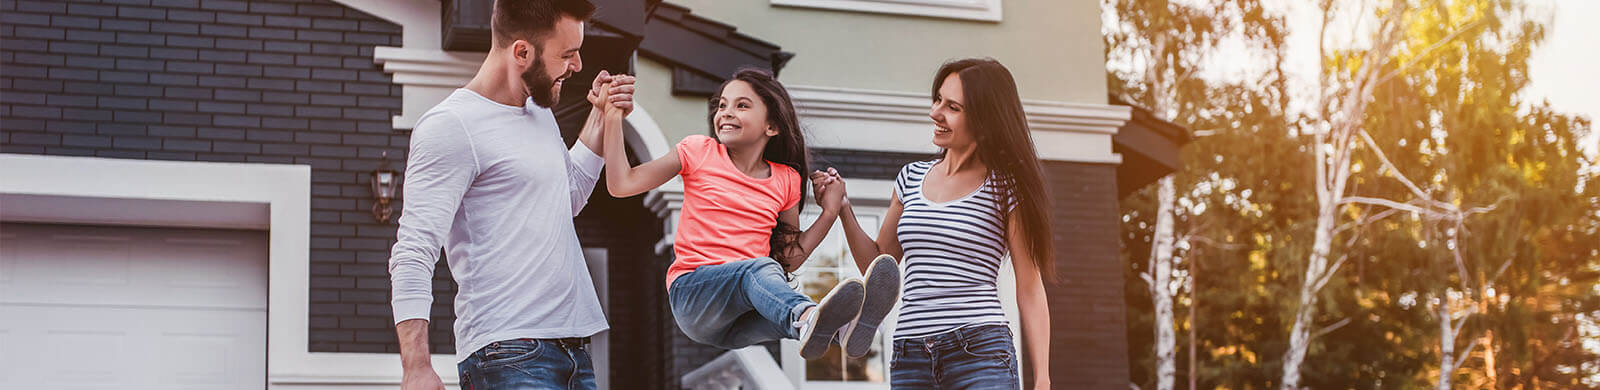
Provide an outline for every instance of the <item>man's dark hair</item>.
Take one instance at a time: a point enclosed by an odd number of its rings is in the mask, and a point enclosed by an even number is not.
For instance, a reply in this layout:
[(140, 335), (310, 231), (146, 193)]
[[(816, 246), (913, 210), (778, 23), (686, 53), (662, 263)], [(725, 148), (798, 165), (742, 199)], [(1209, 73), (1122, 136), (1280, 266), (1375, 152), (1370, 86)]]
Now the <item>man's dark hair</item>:
[(587, 0), (495, 0), (491, 28), (495, 47), (505, 47), (517, 40), (524, 40), (537, 45), (540, 40), (553, 31), (557, 20), (564, 14), (580, 21), (587, 21), (594, 13), (596, 7)]

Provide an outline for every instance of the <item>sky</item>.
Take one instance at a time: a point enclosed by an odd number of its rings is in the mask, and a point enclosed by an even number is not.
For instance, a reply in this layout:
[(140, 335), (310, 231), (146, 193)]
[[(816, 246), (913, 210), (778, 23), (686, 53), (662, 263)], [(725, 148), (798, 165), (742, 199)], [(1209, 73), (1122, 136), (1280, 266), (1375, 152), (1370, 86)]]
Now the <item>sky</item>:
[[(1531, 59), (1529, 73), (1531, 84), (1526, 91), (1531, 101), (1546, 99), (1558, 111), (1587, 116), (1592, 122), (1600, 119), (1600, 74), (1596, 74), (1600, 64), (1600, 0), (1529, 0), (1535, 11), (1547, 13), (1547, 35), (1542, 47), (1538, 48)], [(1600, 152), (1600, 132), (1592, 131), (1584, 142), (1586, 152), (1592, 157)]]

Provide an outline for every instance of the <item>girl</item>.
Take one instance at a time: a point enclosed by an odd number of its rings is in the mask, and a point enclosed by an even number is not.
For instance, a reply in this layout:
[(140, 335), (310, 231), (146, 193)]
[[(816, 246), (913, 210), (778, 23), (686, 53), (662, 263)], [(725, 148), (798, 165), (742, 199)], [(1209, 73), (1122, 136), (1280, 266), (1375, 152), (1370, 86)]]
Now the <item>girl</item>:
[(850, 333), (853, 323), (877, 324), (888, 311), (859, 319), (865, 300), (880, 306), (892, 305), (898, 295), (898, 272), (880, 279), (894, 279), (894, 291), (868, 291), (860, 280), (845, 280), (816, 304), (786, 284), (785, 272), (793, 272), (808, 257), (834, 223), (843, 193), (819, 193), (822, 215), (803, 233), (797, 228), (806, 182), (799, 172), (807, 172), (808, 152), (788, 93), (768, 71), (742, 69), (720, 88), (710, 114), (711, 136), (690, 136), (678, 144), (675, 152), (632, 168), (625, 158), (621, 128), (622, 111), (609, 106), (602, 124), (607, 142), (603, 142), (608, 191), (615, 197), (632, 196), (660, 186), (675, 176), (683, 176), (685, 198), (675, 238), (675, 262), (668, 268), (667, 283), (671, 309), (680, 329), (694, 341), (730, 350), (787, 337), (801, 340), (801, 355), (809, 360), (821, 356), (837, 333)]
[[(869, 237), (857, 222), (847, 197), (842, 196), (841, 217), (853, 257), (864, 270), (876, 254), (890, 254), (906, 262), (904, 301), (896, 327), (891, 375), (891, 387), (925, 389), (1014, 389), (1020, 386), (1015, 348), (998, 296), (997, 279), (1002, 260), (1009, 250), (1017, 281), (1017, 296), (1036, 389), (1049, 389), (1049, 318), (1041, 271), (1053, 269), (1050, 224), (1045, 220), (1049, 207), (1035, 150), (1013, 78), (1006, 68), (992, 59), (966, 59), (945, 64), (935, 75), (930, 116), (934, 121), (933, 143), (943, 149), (934, 160), (910, 163), (899, 172), (891, 202), (876, 240)], [(832, 169), (812, 174), (818, 188), (831, 194), (841, 191), (844, 184)]]

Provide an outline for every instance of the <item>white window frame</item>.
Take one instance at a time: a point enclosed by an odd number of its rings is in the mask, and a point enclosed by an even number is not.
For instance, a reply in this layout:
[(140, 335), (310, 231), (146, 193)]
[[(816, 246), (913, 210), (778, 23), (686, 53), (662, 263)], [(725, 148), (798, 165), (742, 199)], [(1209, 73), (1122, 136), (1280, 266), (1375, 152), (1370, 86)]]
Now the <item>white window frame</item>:
[(991, 22), (1002, 22), (1001, 0), (770, 0), (773, 5), (886, 14), (909, 15), (964, 20)]
[[(797, 340), (785, 340), (781, 341), (782, 363), (785, 372), (790, 374), (792, 382), (800, 388), (845, 389), (867, 389), (886, 388), (889, 376), (889, 364), (892, 359), (892, 342), (893, 328), (898, 315), (898, 304), (887, 316), (879, 329), (880, 336), (877, 340), (882, 364), (879, 374), (884, 382), (811, 381), (806, 379), (806, 361), (799, 356), (799, 344)], [(822, 272), (835, 272), (841, 279), (861, 276), (853, 258), (843, 258), (834, 268), (813, 266), (811, 260), (801, 267), (797, 280), (805, 277), (807, 271)], [(876, 236), (883, 217), (887, 210), (885, 207), (869, 206), (853, 206), (855, 213), (862, 223), (869, 236)], [(824, 243), (813, 252), (813, 257), (824, 251), (830, 251), (848, 248), (842, 229), (842, 224), (836, 222)], [(809, 207), (801, 214), (801, 226), (809, 226), (818, 217), (820, 210), (815, 207)]]

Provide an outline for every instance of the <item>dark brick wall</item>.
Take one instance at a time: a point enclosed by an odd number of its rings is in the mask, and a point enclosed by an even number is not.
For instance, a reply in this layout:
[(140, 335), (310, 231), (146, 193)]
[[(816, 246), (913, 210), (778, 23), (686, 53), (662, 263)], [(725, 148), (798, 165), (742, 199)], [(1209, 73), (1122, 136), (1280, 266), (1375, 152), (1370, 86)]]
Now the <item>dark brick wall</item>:
[[(400, 27), (326, 0), (229, 1), (207, 0), (3, 1), (0, 9), (0, 152), (160, 160), (267, 163), (309, 165), (312, 169), (310, 279), (310, 350), (320, 352), (381, 352), (394, 350), (386, 261), (395, 233), (394, 224), (378, 224), (368, 211), (372, 205), (367, 173), (378, 167), (380, 154), (389, 153), (395, 170), (402, 170), (408, 137), (390, 127), (401, 106), (400, 88), (372, 62), (373, 46), (400, 45)], [(449, 305), (452, 288), (447, 271), (440, 272), (440, 321), (434, 322), (435, 349), (449, 348)]]
[(609, 293), (608, 302), (608, 320), (610, 327), (610, 353), (611, 387), (618, 389), (645, 389), (660, 388), (654, 379), (665, 367), (663, 357), (669, 356), (656, 324), (671, 322), (669, 314), (660, 309), (666, 307), (665, 272), (668, 256), (657, 256), (652, 247), (663, 236), (662, 224), (643, 204), (643, 195), (621, 199), (610, 197), (602, 177), (586, 206), (575, 222), (583, 246), (605, 248), (607, 252)]
[(920, 153), (881, 152), (839, 149), (813, 148), (813, 169), (822, 170), (829, 167), (833, 167), (847, 180), (852, 178), (886, 180), (894, 180), (902, 168), (910, 162), (927, 160), (933, 158), (934, 154)]
[(1089, 389), (1127, 389), (1129, 374), (1119, 233), (1120, 227), (1115, 165), (1060, 162), (1044, 162), (1047, 185), (1055, 202), (1051, 216), (1055, 248), (1057, 282), (1047, 285), (1052, 327), (1051, 377), (1054, 388)]

